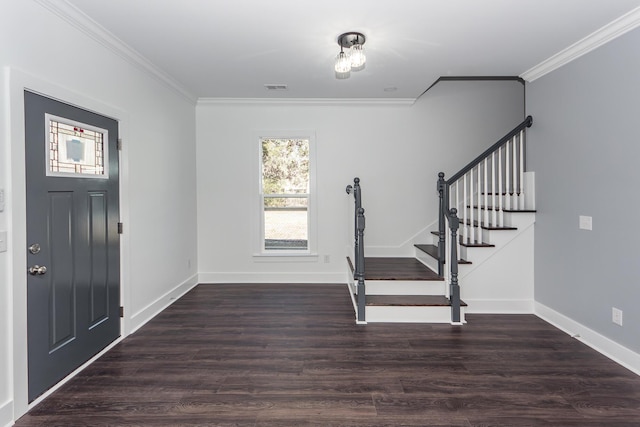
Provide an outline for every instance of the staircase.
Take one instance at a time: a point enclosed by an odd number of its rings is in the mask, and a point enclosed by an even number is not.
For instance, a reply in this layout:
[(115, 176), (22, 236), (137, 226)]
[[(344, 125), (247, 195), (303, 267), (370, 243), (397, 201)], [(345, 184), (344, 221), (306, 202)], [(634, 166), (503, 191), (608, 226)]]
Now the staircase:
[[(461, 325), (465, 323), (465, 311), (485, 312), (501, 302), (506, 309), (528, 299), (510, 280), (512, 276), (500, 273), (503, 266), (526, 269), (533, 258), (533, 225), (535, 221), (533, 173), (525, 172), (524, 155), (524, 130), (532, 124), (531, 116), (448, 180), (440, 172), (437, 186), (440, 200), (438, 228), (429, 232), (432, 242), (414, 244), (414, 258), (364, 257), (364, 210), (362, 206), (360, 180), (356, 178), (353, 186), (347, 186), (347, 194), (354, 194), (355, 208), (353, 258), (347, 257), (349, 291), (355, 310), (357, 323), (385, 322), (446, 323)], [(461, 299), (461, 295), (470, 299), (470, 307)]]
[[(451, 319), (451, 302), (447, 295), (445, 279), (416, 258), (366, 257), (365, 262), (365, 277), (366, 287), (365, 318), (367, 323), (375, 322), (428, 323), (449, 323)], [(349, 272), (351, 295), (355, 306), (357, 302), (357, 294), (356, 283), (353, 279), (355, 270), (351, 259), (347, 257)]]

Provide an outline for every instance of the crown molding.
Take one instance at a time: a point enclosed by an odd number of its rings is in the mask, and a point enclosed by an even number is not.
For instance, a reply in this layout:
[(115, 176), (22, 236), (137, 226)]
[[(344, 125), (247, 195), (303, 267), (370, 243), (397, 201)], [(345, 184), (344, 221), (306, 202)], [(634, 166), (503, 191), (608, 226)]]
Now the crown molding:
[(538, 64), (521, 74), (520, 77), (529, 82), (533, 81), (557, 69), (587, 53), (634, 29), (640, 25), (640, 7), (634, 9), (563, 50)]
[(399, 106), (412, 106), (416, 101), (416, 99), (410, 98), (318, 98), (234, 98), (213, 97), (209, 98), (199, 98), (197, 102), (197, 106), (214, 105), (306, 105), (324, 106), (359, 105), (382, 106), (388, 106), (392, 105)]
[(197, 97), (186, 89), (186, 88), (156, 66), (142, 55), (126, 44), (87, 15), (76, 7), (65, 0), (33, 0), (50, 11), (92, 39), (118, 56), (172, 89), (192, 104), (196, 103)]
[(441, 82), (454, 81), (458, 82), (475, 81), (515, 81), (519, 82), (524, 85), (525, 81), (521, 77), (517, 76), (441, 76), (434, 82), (424, 91), (417, 97), (419, 98), (426, 94), (430, 90), (434, 87)]

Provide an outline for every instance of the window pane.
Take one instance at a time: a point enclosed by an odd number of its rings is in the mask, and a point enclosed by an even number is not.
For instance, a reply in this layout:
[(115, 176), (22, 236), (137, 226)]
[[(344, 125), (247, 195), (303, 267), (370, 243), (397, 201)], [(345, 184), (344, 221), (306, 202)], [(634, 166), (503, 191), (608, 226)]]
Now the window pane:
[(274, 250), (308, 250), (308, 197), (264, 197), (264, 227), (265, 233), (264, 237), (265, 245), (265, 249)]
[(81, 123), (71, 124), (62, 122), (52, 119), (48, 119), (49, 125), (48, 154), (48, 170), (47, 174), (61, 176), (67, 174), (105, 177), (105, 166), (106, 162), (105, 155), (105, 133), (85, 127)]
[(303, 194), (308, 193), (309, 185), (309, 139), (262, 139), (262, 189), (264, 194)]

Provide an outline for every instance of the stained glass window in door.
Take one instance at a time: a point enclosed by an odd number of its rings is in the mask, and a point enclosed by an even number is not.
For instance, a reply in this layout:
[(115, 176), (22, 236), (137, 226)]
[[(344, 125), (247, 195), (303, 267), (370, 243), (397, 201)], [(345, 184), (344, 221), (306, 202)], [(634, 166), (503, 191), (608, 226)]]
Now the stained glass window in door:
[(76, 176), (81, 175), (86, 177), (101, 178), (108, 178), (108, 135), (106, 130), (87, 125), (47, 114), (46, 118), (47, 128), (47, 176)]

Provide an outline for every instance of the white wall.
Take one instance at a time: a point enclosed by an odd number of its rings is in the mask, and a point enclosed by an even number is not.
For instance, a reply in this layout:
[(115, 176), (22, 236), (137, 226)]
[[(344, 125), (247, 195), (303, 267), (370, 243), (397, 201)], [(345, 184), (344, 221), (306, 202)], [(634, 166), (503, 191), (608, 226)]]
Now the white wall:
[(0, 187), (5, 187), (6, 209), (0, 215), (0, 229), (10, 229), (9, 252), (0, 255), (0, 425), (6, 425), (26, 411), (26, 269), (23, 106), (22, 89), (26, 87), (118, 119), (125, 146), (122, 156), (122, 200), (121, 215), (125, 224), (122, 265), (125, 333), (138, 327), (169, 302), (169, 298), (196, 282), (196, 249), (195, 109), (193, 101), (157, 78), (72, 25), (38, 2), (30, 0), (2, 0), (0, 19), (0, 64), (2, 71), (0, 130)]
[[(434, 187), (440, 170), (450, 176), (523, 120), (524, 107), (523, 86), (515, 81), (441, 82), (413, 105), (363, 104), (280, 103), (270, 104), (200, 102), (196, 110), (197, 135), (198, 205), (198, 262), (201, 282), (346, 282), (345, 247), (347, 243), (348, 209), (352, 204), (344, 189), (357, 175), (361, 180), (367, 223), (365, 241), (370, 253), (400, 254), (412, 249), (406, 243), (436, 220), (437, 199)], [(253, 235), (257, 218), (257, 132), (268, 130), (301, 130), (315, 130), (317, 147), (318, 234), (318, 258), (304, 262), (268, 262), (254, 257)], [(329, 255), (330, 263), (325, 263), (325, 255)]]
[[(11, 312), (12, 291), (10, 278), (8, 274), (8, 268), (9, 258), (8, 253), (4, 252), (0, 254), (0, 425), (6, 425), (12, 418), (12, 396), (11, 379), (13, 374), (12, 369), (12, 353), (11, 330), (12, 325)], [(8, 195), (8, 172), (10, 165), (7, 148), (5, 143), (8, 139), (8, 126), (6, 114), (0, 114), (0, 189), (4, 189), (6, 199)], [(0, 230), (8, 231), (8, 221), (5, 207), (5, 211), (0, 212)], [(2, 77), (2, 85), (0, 85), (0, 98), (6, 105), (7, 95), (4, 85), (4, 73), (0, 69), (0, 77)]]

